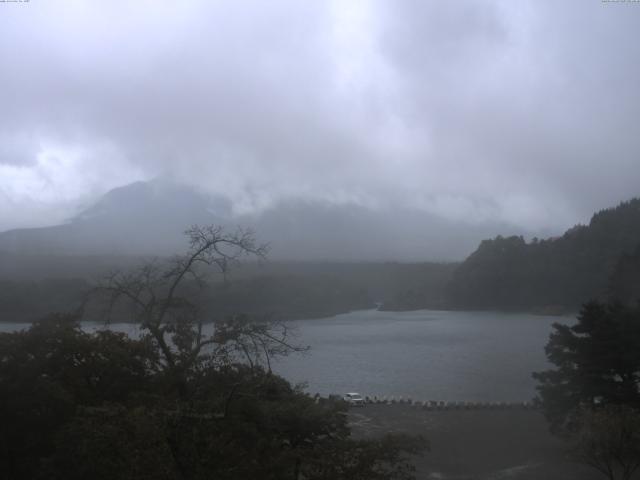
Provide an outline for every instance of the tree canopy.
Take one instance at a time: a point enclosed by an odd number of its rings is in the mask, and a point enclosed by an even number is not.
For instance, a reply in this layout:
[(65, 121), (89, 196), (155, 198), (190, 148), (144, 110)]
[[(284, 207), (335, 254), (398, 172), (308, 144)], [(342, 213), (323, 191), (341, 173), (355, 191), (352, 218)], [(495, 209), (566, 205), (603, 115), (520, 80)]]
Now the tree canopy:
[(617, 303), (590, 302), (584, 305), (574, 325), (554, 324), (554, 330), (545, 349), (547, 357), (557, 368), (533, 374), (539, 383), (538, 387), (539, 397), (545, 413), (554, 428), (570, 427), (574, 416), (581, 406), (589, 408), (608, 405), (624, 405), (636, 408), (640, 407), (640, 310)]
[[(576, 226), (566, 231), (561, 237), (527, 242), (521, 236), (497, 237), (492, 240), (485, 240), (455, 271), (449, 286), (449, 303), (458, 308), (546, 309), (553, 307), (558, 310), (571, 310), (578, 307), (588, 298), (606, 298), (609, 280), (622, 255), (631, 255), (640, 245), (640, 199), (636, 198), (612, 208), (595, 213), (589, 224)], [(617, 287), (621, 291), (626, 291), (626, 282), (633, 274), (620, 266)]]
[(374, 440), (357, 440), (350, 438), (345, 403), (314, 398), (270, 371), (270, 357), (304, 350), (289, 342), (287, 325), (236, 315), (214, 325), (211, 334), (204, 334), (204, 320), (197, 299), (198, 290), (205, 288), (211, 266), (223, 272), (242, 254), (262, 255), (249, 232), (228, 235), (218, 228), (190, 229), (190, 251), (166, 263), (150, 262), (126, 272), (114, 272), (98, 287), (93, 298), (107, 300), (107, 316), (136, 322), (141, 329), (138, 339), (107, 330), (90, 333), (82, 330), (79, 314), (54, 314), (23, 331), (0, 335), (0, 478), (13, 479), (230, 479), (413, 479), (410, 456), (421, 452), (428, 446), (422, 438), (386, 435)]
[(640, 466), (640, 416), (636, 410), (622, 405), (608, 405), (602, 408), (595, 409), (585, 409), (579, 416), (580, 424), (573, 450), (578, 459), (597, 470), (611, 480), (630, 480)]

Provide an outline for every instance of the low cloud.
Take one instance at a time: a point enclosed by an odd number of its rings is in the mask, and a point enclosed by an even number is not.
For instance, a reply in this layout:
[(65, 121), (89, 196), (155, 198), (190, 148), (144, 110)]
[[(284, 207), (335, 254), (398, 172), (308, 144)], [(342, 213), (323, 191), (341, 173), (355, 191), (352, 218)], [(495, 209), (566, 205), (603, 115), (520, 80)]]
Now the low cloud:
[(180, 3), (32, 3), (0, 5), (0, 55), (3, 60), (0, 125), (0, 229), (50, 223), (66, 218), (106, 190), (132, 181), (166, 176), (231, 198), (238, 212), (260, 210), (287, 197), (380, 207), (416, 208), (461, 222), (500, 221), (526, 228), (560, 230), (587, 218), (592, 211), (640, 194), (640, 138), (636, 132), (640, 109), (640, 8), (631, 3), (571, 2), (342, 2), (194, 2)]

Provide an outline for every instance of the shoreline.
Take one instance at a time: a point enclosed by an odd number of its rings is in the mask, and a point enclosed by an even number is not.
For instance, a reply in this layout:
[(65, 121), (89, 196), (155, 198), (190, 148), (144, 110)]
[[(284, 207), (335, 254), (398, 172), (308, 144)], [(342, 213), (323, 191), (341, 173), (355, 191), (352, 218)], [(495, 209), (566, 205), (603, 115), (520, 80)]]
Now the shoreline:
[[(371, 307), (373, 308), (362, 308), (324, 313), (317, 312), (295, 317), (291, 316), (283, 316), (280, 321), (289, 322), (301, 322), (311, 320), (322, 320), (332, 318), (341, 315), (346, 315), (359, 312), (403, 313), (422, 312), (457, 312), (480, 313), (517, 314), (530, 315), (544, 317), (569, 317), (573, 318), (577, 316), (579, 312), (546, 312), (538, 309), (530, 310), (489, 309), (469, 309), (447, 308), (438, 308), (402, 309), (396, 310)], [(30, 325), (43, 318), (31, 319), (10, 320), (0, 319), (0, 324), (11, 324)], [(99, 324), (103, 323), (95, 320), (83, 320), (82, 322)], [(110, 323), (129, 324), (136, 324), (136, 322), (131, 322), (119, 321)], [(214, 324), (217, 320), (207, 320), (202, 324)]]

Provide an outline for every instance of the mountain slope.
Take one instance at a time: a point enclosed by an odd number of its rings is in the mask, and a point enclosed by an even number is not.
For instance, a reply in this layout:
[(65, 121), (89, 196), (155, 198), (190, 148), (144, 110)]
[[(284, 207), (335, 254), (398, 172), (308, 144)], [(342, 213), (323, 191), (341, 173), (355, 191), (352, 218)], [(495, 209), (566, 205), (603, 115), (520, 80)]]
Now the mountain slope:
[(142, 254), (163, 255), (183, 251), (186, 247), (182, 231), (194, 224), (219, 224), (231, 229), (241, 226), (255, 229), (258, 240), (271, 244), (270, 258), (296, 260), (396, 260), (400, 261), (451, 260), (462, 258), (483, 238), (511, 227), (503, 224), (470, 225), (452, 222), (419, 210), (377, 210), (355, 205), (336, 205), (300, 200), (283, 201), (260, 213), (233, 215), (230, 202), (222, 198), (200, 194), (186, 187), (156, 182), (138, 182), (109, 192), (94, 205), (65, 224), (52, 227), (16, 230), (0, 233), (0, 252), (25, 254), (136, 255)]
[[(50, 227), (12, 230), (0, 234), (0, 250), (11, 253), (56, 255), (61, 254), (87, 255), (100, 254), (132, 255), (145, 254), (171, 254), (184, 249), (183, 231), (194, 223), (218, 223), (222, 221), (222, 217), (213, 213), (212, 200), (185, 187), (148, 182), (137, 182), (110, 191), (95, 204), (65, 224)], [(226, 205), (220, 201), (216, 203), (222, 214), (226, 213)]]
[(522, 237), (497, 237), (492, 240), (486, 240), (456, 269), (449, 287), (449, 300), (454, 307), (462, 308), (553, 309), (573, 309), (589, 299), (605, 296), (608, 289), (609, 279), (622, 255), (632, 253), (640, 244), (640, 199), (633, 199), (614, 208), (603, 210), (594, 214), (588, 226), (579, 225), (567, 231), (562, 237), (526, 243)]

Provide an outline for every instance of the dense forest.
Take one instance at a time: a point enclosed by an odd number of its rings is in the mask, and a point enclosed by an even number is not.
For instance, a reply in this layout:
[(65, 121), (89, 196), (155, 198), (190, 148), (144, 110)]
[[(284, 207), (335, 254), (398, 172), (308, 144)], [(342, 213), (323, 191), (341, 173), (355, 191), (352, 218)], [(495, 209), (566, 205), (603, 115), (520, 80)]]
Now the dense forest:
[(633, 305), (640, 301), (640, 244), (633, 253), (623, 254), (619, 259), (610, 278), (608, 294), (613, 300), (628, 305)]
[(271, 371), (271, 359), (308, 350), (292, 342), (285, 324), (235, 314), (215, 324), (213, 334), (205, 334), (202, 327), (207, 318), (198, 295), (206, 291), (211, 271), (227, 272), (227, 266), (242, 255), (263, 258), (266, 250), (247, 233), (227, 234), (219, 226), (194, 227), (188, 231), (190, 248), (186, 253), (163, 261), (150, 260), (132, 269), (114, 272), (95, 285), (86, 303), (107, 301), (107, 318), (139, 324), (141, 335), (136, 339), (108, 330), (89, 333), (81, 330), (79, 314), (54, 314), (34, 323), (28, 330), (0, 334), (0, 479), (210, 479), (352, 479), (413, 480), (411, 456), (423, 452), (428, 445), (422, 437), (386, 435), (370, 440), (352, 438), (346, 415), (347, 403), (311, 397)]
[(485, 240), (455, 271), (448, 289), (449, 305), (458, 308), (488, 309), (493, 308), (538, 310), (542, 312), (557, 312), (574, 310), (587, 299), (605, 298), (612, 295), (628, 302), (634, 302), (640, 295), (637, 267), (640, 263), (640, 199), (637, 198), (594, 214), (588, 225), (578, 225), (569, 230), (562, 237), (543, 240), (534, 239), (529, 242), (518, 236), (506, 237), (499, 236), (492, 240)]
[[(498, 237), (485, 241), (462, 263), (326, 262), (282, 262), (246, 263), (235, 266), (231, 275), (218, 277), (201, 300), (203, 309), (211, 320), (238, 312), (287, 319), (321, 317), (354, 310), (380, 307), (385, 310), (448, 309), (504, 309), (536, 311), (542, 313), (563, 313), (577, 310), (585, 300), (611, 298), (633, 305), (640, 297), (640, 199), (634, 199), (594, 214), (588, 225), (576, 225), (560, 237), (527, 241), (522, 236)], [(12, 255), (0, 253), (0, 321), (33, 321), (49, 312), (73, 309), (81, 304), (86, 293), (110, 271), (149, 261), (149, 257)]]
[[(250, 479), (351, 479), (413, 480), (412, 456), (422, 453), (429, 445), (423, 438), (389, 434), (370, 440), (351, 438), (346, 403), (312, 397), (263, 366), (267, 355), (281, 355), (296, 350), (268, 324), (250, 323), (237, 317), (218, 327), (216, 336), (201, 340), (195, 324), (183, 323), (174, 330), (167, 328), (155, 337), (153, 325), (140, 324), (145, 333), (140, 340), (107, 330), (91, 333), (84, 332), (74, 315), (51, 315), (22, 332), (0, 334), (0, 479), (14, 480), (25, 479)], [(234, 354), (240, 350), (248, 353), (245, 362)], [(250, 349), (257, 342), (264, 350)], [(206, 343), (212, 348), (206, 351), (200, 347)], [(163, 326), (177, 327), (172, 321)]]
[[(374, 308), (381, 305), (387, 309), (444, 308), (446, 286), (456, 264), (438, 263), (348, 263), (326, 262), (266, 262), (262, 264), (248, 263), (237, 265), (229, 275), (214, 277), (206, 293), (201, 300), (201, 306), (211, 320), (233, 314), (268, 315), (282, 319), (322, 317), (354, 310)], [(0, 321), (22, 322), (35, 320), (53, 311), (69, 311), (79, 307), (88, 291), (111, 270), (146, 262), (148, 257), (60, 257), (10, 256), (0, 267)]]

